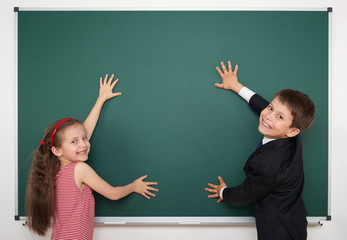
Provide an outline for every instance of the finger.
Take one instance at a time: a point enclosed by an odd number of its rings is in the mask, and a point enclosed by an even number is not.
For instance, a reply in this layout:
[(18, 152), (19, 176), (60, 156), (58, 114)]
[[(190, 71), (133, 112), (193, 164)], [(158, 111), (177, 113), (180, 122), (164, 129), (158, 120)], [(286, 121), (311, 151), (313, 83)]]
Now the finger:
[(141, 195), (148, 199), (150, 199), (150, 197), (148, 196), (144, 193), (142, 194)]
[(214, 189), (205, 188), (205, 190), (212, 193), (216, 193), (217, 191)]
[(107, 81), (108, 75), (109, 74), (106, 74), (104, 79), (104, 83), (103, 84), (105, 85)]
[(107, 83), (109, 86), (111, 84), (113, 77), (114, 79), (114, 74), (112, 74)]
[(228, 68), (229, 72), (232, 72), (232, 68), (231, 63), (232, 62), (228, 61)]
[(120, 79), (117, 79), (110, 85), (113, 89), (114, 87), (117, 83), (119, 80)]
[(228, 72), (227, 71), (226, 67), (225, 66), (224, 62), (221, 62), (221, 65), (224, 73)]
[(149, 189), (147, 190), (154, 191), (158, 192), (159, 190), (155, 188), (150, 187), (146, 189)]
[(236, 65), (234, 70), (235, 71), (233, 72), (237, 74), (238, 69), (238, 65)]
[(145, 193), (153, 197), (157, 196), (155, 194), (148, 191), (145, 192)]
[(156, 182), (146, 182), (147, 185), (158, 185), (158, 183)]
[(223, 84), (215, 83), (214, 85), (218, 88), (223, 88), (224, 85)]
[(221, 199), (220, 197), (217, 201), (217, 203), (219, 203), (223, 201), (222, 197)]
[(100, 78), (100, 88), (102, 85), (102, 80), (103, 80), (101, 76)]
[(215, 198), (219, 197), (218, 194), (214, 194), (212, 195), (208, 195), (208, 198)]
[(221, 71), (219, 67), (216, 67), (217, 72), (218, 72), (221, 77), (223, 76), (223, 72)]
[(212, 188), (216, 188), (217, 186), (213, 184), (209, 183), (208, 182), (208, 186), (210, 186)]

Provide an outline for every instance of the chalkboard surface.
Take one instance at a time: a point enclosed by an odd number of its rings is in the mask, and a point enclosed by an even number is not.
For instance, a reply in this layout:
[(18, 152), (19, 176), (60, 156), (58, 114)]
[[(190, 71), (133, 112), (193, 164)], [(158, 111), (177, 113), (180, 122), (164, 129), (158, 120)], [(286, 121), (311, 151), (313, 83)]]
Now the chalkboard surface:
[(233, 65), (239, 64), (239, 81), (271, 101), (275, 93), (285, 88), (297, 89), (310, 95), (316, 105), (317, 113), (313, 126), (302, 134), (304, 154), (305, 180), (304, 200), (309, 216), (327, 216), (328, 206), (328, 12), (324, 11), (109, 11), (18, 11), (18, 216), (25, 216), (25, 192), (32, 153), (39, 143), (47, 126), (55, 120), (68, 117), (84, 120), (97, 98), (99, 77), (112, 72), (120, 79), (116, 91), (122, 91), (123, 95), (106, 103), (91, 142), (91, 151), (88, 162), (100, 176), (114, 186), (127, 184), (143, 175), (148, 174), (148, 181), (158, 181), (159, 193), (150, 201), (135, 193), (119, 201), (111, 201), (95, 193), (96, 203), (96, 216), (136, 216), (141, 217), (180, 216), (184, 217), (233, 216), (253, 216), (252, 206), (232, 207), (207, 198), (208, 193), (204, 190), (208, 182), (217, 183), (217, 177), (221, 175), (229, 186), (241, 184), (244, 179), (243, 166), (262, 136), (257, 131), (258, 117), (239, 96), (229, 91), (217, 89), (213, 84), (221, 81), (215, 69), (223, 61), (231, 60)]

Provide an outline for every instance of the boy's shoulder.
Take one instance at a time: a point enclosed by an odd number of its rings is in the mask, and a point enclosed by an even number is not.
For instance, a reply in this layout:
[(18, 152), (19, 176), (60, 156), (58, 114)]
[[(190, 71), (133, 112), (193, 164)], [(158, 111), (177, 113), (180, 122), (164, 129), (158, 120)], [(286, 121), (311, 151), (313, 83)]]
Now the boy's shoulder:
[(267, 168), (276, 168), (282, 166), (286, 162), (291, 161), (295, 157), (301, 157), (302, 148), (301, 143), (301, 139), (299, 135), (295, 137), (291, 138), (284, 138), (275, 140), (267, 143), (262, 146), (253, 153), (250, 157), (248, 163), (253, 164), (256, 162), (256, 165), (262, 165)]
[[(298, 144), (301, 145), (301, 138), (299, 133), (298, 135), (294, 137), (277, 139), (267, 143), (268, 144), (263, 145), (261, 150), (266, 151), (284, 150), (289, 147), (294, 147), (298, 145)], [(291, 149), (294, 150), (296, 149)]]

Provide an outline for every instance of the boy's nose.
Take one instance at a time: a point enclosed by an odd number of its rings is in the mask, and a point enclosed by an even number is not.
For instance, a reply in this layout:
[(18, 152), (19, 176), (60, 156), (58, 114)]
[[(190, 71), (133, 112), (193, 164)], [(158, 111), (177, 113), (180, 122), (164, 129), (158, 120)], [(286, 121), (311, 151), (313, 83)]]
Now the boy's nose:
[(266, 114), (265, 118), (269, 120), (272, 120), (274, 116), (274, 113), (272, 112), (267, 114)]

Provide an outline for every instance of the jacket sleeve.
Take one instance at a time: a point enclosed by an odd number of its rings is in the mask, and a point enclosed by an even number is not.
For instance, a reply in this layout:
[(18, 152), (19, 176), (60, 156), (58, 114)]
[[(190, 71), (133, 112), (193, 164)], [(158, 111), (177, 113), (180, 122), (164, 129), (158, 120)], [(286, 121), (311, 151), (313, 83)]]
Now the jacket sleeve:
[(259, 95), (258, 94), (254, 94), (251, 98), (249, 102), (249, 106), (259, 115), (260, 115), (261, 111), (266, 108), (269, 104), (270, 103)]
[(275, 188), (275, 182), (276, 175), (273, 170), (270, 166), (266, 166), (263, 161), (252, 161), (252, 163), (247, 165), (247, 177), (243, 183), (239, 186), (227, 188), (223, 190), (223, 201), (233, 206), (239, 206), (248, 205), (256, 202), (264, 197)]

